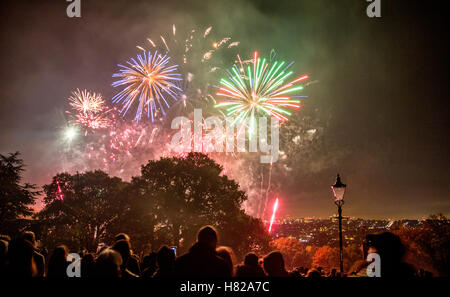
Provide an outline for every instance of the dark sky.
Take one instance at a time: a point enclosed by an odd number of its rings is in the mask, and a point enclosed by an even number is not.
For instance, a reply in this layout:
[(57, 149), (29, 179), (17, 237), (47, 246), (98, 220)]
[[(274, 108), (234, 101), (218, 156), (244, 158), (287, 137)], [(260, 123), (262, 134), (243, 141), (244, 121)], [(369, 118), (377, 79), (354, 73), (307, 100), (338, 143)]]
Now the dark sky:
[(212, 25), (219, 36), (230, 35), (241, 42), (240, 51), (250, 53), (255, 49), (265, 53), (275, 48), (280, 55), (296, 61), (295, 67), (320, 82), (310, 87), (305, 112), (316, 110), (328, 121), (323, 136), (325, 144), (314, 154), (328, 156), (315, 173), (300, 171), (316, 163), (292, 165), (297, 173), (284, 189), (283, 215), (327, 217), (335, 211), (329, 186), (334, 182), (335, 174), (339, 171), (348, 185), (344, 214), (369, 218), (420, 217), (439, 212), (450, 215), (449, 150), (449, 92), (448, 33), (444, 24), (449, 11), (437, 1), (382, 1), (382, 17), (371, 19), (364, 13), (368, 2), (361, 0), (344, 1), (292, 0), (262, 1), (124, 1), (82, 0), (82, 17), (70, 19), (66, 15), (67, 2), (63, 0), (41, 1), (3, 0), (0, 4), (0, 154), (20, 150), (27, 165), (25, 180), (40, 185), (48, 183), (60, 166), (53, 161), (57, 152), (54, 145), (63, 122), (68, 97), (73, 89), (79, 88), (96, 90), (109, 98), (114, 94), (110, 84), (117, 64), (136, 54), (136, 45), (144, 44), (147, 37), (157, 36), (175, 23), (180, 28), (205, 27)]

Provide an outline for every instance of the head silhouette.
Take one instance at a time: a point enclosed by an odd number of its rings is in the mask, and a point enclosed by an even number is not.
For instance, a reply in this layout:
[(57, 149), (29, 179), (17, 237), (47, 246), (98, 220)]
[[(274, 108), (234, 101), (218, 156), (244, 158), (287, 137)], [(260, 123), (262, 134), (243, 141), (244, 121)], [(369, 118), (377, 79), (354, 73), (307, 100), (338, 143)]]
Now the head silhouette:
[(321, 276), (321, 274), (319, 270), (315, 268), (310, 268), (312, 269), (309, 269), (306, 275), (307, 278), (320, 278)]
[(33, 254), (34, 250), (32, 244), (28, 241), (22, 238), (13, 239), (9, 244), (7, 254), (9, 269), (8, 273), (16, 277), (31, 277), (36, 276), (37, 272), (36, 267), (33, 260)]
[(48, 276), (49, 278), (58, 277), (67, 277), (66, 270), (68, 264), (67, 259), (66, 261), (69, 251), (68, 253), (68, 249), (65, 245), (61, 245), (57, 247), (56, 247), (53, 252), (49, 260), (48, 265)]
[(218, 239), (217, 233), (215, 229), (211, 226), (205, 226), (200, 229), (198, 233), (197, 240), (199, 243), (203, 243), (208, 245), (215, 249), (217, 245)]
[(283, 257), (281, 253), (277, 251), (274, 251), (264, 257), (264, 261), (263, 263), (264, 269), (268, 275), (269, 276), (283, 276), (287, 273), (284, 267), (284, 261)]
[(143, 259), (142, 267), (140, 268), (144, 269), (150, 267), (156, 267), (157, 265), (157, 253), (153, 252), (149, 253), (151, 254), (145, 256)]
[(34, 247), (35, 243), (35, 236), (34, 232), (30, 231), (27, 231), (23, 233), (22, 237), (26, 240), (30, 242)]
[(166, 246), (162, 246), (159, 250), (156, 257), (158, 266), (160, 269), (164, 269), (168, 270), (169, 269), (173, 269), (173, 268), (175, 261), (175, 254), (173, 250)]
[(369, 248), (374, 248), (385, 260), (394, 261), (401, 261), (405, 252), (403, 244), (398, 236), (390, 232), (384, 232), (380, 234), (369, 234), (366, 238)]
[(258, 266), (258, 256), (256, 254), (252, 253), (248, 253), (245, 257), (244, 262), (244, 264), (250, 266), (254, 267)]
[(121, 277), (121, 272), (120, 267), (122, 264), (122, 259), (120, 254), (116, 251), (107, 247), (106, 249), (101, 252), (97, 259), (95, 263), (95, 271), (96, 271), (95, 275), (98, 277), (103, 277), (116, 278)]
[(81, 262), (81, 276), (84, 277), (89, 277), (93, 276), (94, 272), (95, 263), (95, 259), (94, 255), (90, 253), (87, 253), (82, 257)]
[(400, 272), (398, 270), (403, 258), (405, 253), (405, 249), (399, 237), (391, 232), (384, 232), (379, 234), (370, 234), (366, 236), (366, 240), (369, 252), (373, 252), (378, 253), (381, 259), (381, 276), (392, 276)]
[(114, 250), (120, 253), (120, 254), (122, 258), (122, 264), (126, 266), (131, 255), (131, 249), (129, 241), (122, 239), (121, 239), (114, 244), (113, 249)]
[(117, 241), (116, 242), (120, 240), (123, 240), (130, 241), (130, 237), (125, 233), (120, 233), (115, 236), (115, 240), (113, 241)]
[(230, 272), (230, 275), (233, 275), (234, 271), (234, 264), (233, 262), (234, 254), (231, 248), (224, 246), (217, 248), (216, 253), (217, 251), (218, 256), (225, 260)]

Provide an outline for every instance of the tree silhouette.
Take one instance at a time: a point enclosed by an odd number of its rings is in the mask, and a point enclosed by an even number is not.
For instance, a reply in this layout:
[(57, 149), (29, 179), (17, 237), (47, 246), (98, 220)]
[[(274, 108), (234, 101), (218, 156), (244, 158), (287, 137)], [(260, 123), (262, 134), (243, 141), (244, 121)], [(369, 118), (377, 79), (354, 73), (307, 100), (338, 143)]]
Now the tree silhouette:
[(283, 255), (285, 262), (287, 268), (290, 269), (301, 266), (306, 267), (310, 266), (311, 259), (309, 261), (304, 257), (307, 257), (306, 246), (297, 239), (293, 237), (281, 237), (271, 242), (271, 247), (276, 250), (279, 250)]
[(301, 249), (303, 250), (298, 250), (294, 255), (291, 266), (294, 268), (301, 267), (308, 268), (306, 267), (311, 267), (312, 263), (312, 255), (308, 253), (306, 249)]
[(352, 245), (345, 246), (343, 250), (343, 256), (344, 272), (351, 273), (351, 269), (355, 263), (362, 261), (364, 258), (362, 248), (360, 245), (354, 244), (350, 244)]
[(450, 220), (440, 213), (436, 215), (431, 215), (428, 219), (424, 220), (420, 226), (412, 228), (406, 227), (402, 227), (395, 231), (407, 248), (406, 261), (414, 265), (418, 268), (423, 268), (438, 274), (440, 276), (450, 276)]
[(313, 266), (316, 267), (322, 267), (324, 270), (329, 271), (333, 268), (338, 268), (339, 266), (339, 250), (336, 248), (332, 248), (326, 245), (321, 247), (315, 252), (313, 259)]
[(221, 243), (229, 245), (236, 249), (240, 250), (243, 244), (262, 249), (264, 242), (268, 242), (268, 237), (260, 221), (249, 217), (241, 210), (241, 205), (247, 198), (245, 192), (241, 191), (238, 184), (221, 173), (223, 168), (206, 155), (199, 153), (190, 153), (184, 158), (162, 158), (156, 161), (150, 161), (141, 169), (141, 176), (133, 179), (132, 183), (144, 199), (148, 201), (148, 206), (154, 214), (157, 222), (155, 233), (169, 235), (172, 244), (180, 247), (182, 251), (187, 249), (195, 240), (196, 233), (200, 227), (208, 224), (217, 227), (221, 236)]
[[(37, 216), (40, 221), (42, 241), (50, 248), (62, 243), (67, 245), (74, 250), (85, 248), (94, 252), (98, 244), (108, 238), (107, 230), (116, 221), (121, 213), (120, 207), (122, 194), (127, 184), (116, 177), (111, 178), (105, 173), (101, 171), (94, 172), (78, 173), (71, 175), (67, 173), (62, 173), (55, 176), (51, 184), (44, 186), (44, 191), (46, 195), (44, 199), (45, 207), (39, 212)], [(58, 183), (62, 193), (62, 198), (58, 190)]]
[(24, 169), (23, 160), (19, 158), (19, 152), (12, 153), (7, 156), (0, 154), (0, 233), (11, 233), (14, 229), (16, 233), (24, 224), (23, 219), (33, 214), (32, 204), (34, 204), (36, 197), (39, 193), (34, 185), (26, 183), (21, 185), (22, 176), (21, 175)]
[(186, 251), (196, 239), (196, 234), (200, 227), (207, 225), (214, 225), (219, 232), (219, 244), (231, 246), (239, 258), (249, 251), (264, 253), (268, 251), (270, 236), (266, 231), (261, 220), (246, 215), (240, 206), (247, 198), (245, 193), (239, 189), (239, 185), (222, 173), (222, 167), (204, 154), (192, 153), (185, 158), (163, 158), (149, 162), (141, 168), (141, 176), (133, 177), (129, 183), (100, 171), (72, 174), (62, 173), (55, 176), (50, 184), (43, 187), (46, 195), (43, 200), (46, 206), (37, 215), (40, 228), (39, 236), (47, 247), (51, 248), (63, 242), (73, 250), (84, 248), (94, 252), (99, 243), (111, 244), (116, 233), (124, 232), (130, 235), (134, 251), (139, 253), (150, 248), (156, 250), (163, 244), (178, 246), (180, 252)]
[(109, 225), (107, 237), (107, 242), (112, 242), (115, 235), (122, 232), (126, 233), (131, 237), (133, 249), (142, 255), (144, 251), (151, 252), (153, 247), (155, 251), (163, 244), (168, 242), (167, 237), (165, 232), (155, 233), (157, 222), (155, 199), (148, 199), (147, 195), (142, 193), (140, 188), (136, 183), (134, 178), (131, 183), (127, 184), (121, 193), (120, 197), (115, 201), (114, 205), (117, 216), (113, 223)]

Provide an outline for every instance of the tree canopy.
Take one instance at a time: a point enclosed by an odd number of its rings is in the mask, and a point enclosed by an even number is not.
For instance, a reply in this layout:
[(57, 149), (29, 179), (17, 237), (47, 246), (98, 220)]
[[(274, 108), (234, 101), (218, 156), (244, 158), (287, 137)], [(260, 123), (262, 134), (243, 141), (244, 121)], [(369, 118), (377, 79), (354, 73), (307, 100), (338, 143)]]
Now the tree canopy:
[(33, 214), (33, 207), (36, 197), (40, 193), (36, 189), (35, 185), (26, 183), (22, 185), (22, 173), (24, 170), (24, 165), (23, 160), (19, 158), (20, 154), (18, 152), (12, 153), (7, 156), (0, 154), (0, 233), (7, 233), (13, 230), (20, 229), (22, 224), (21, 220), (26, 218)]
[[(108, 238), (108, 229), (118, 218), (121, 213), (119, 208), (123, 189), (126, 187), (126, 183), (115, 177), (110, 177), (105, 173), (101, 171), (93, 171), (95, 172), (78, 173), (71, 175), (67, 173), (62, 173), (54, 176), (51, 184), (44, 186), (44, 191), (46, 195), (44, 199), (45, 207), (39, 212), (38, 216), (42, 230), (42, 239), (52, 246), (63, 243), (73, 248), (85, 248), (91, 250), (97, 248), (98, 243), (102, 242)], [(58, 186), (61, 190), (62, 196), (59, 196)]]
[[(173, 157), (150, 161), (141, 167), (141, 175), (132, 178), (131, 182), (125, 182), (118, 178), (109, 176), (101, 171), (71, 174), (65, 173), (57, 174), (49, 185), (43, 186), (46, 195), (44, 199), (45, 207), (38, 215), (41, 224), (42, 238), (48, 245), (53, 246), (58, 243), (64, 243), (75, 249), (86, 248), (93, 251), (102, 242), (109, 244), (116, 233), (125, 232), (131, 236), (134, 248), (140, 251), (151, 245), (155, 249), (164, 244), (177, 246), (181, 252), (185, 251), (195, 242), (197, 230), (204, 225), (213, 225), (219, 232), (219, 244), (231, 246), (239, 257), (250, 250), (258, 252), (266, 252), (270, 238), (260, 220), (246, 215), (241, 205), (247, 198), (245, 192), (239, 189), (239, 185), (222, 173), (223, 168), (207, 156), (200, 153), (191, 153), (183, 158)], [(58, 186), (63, 194), (61, 199)]]

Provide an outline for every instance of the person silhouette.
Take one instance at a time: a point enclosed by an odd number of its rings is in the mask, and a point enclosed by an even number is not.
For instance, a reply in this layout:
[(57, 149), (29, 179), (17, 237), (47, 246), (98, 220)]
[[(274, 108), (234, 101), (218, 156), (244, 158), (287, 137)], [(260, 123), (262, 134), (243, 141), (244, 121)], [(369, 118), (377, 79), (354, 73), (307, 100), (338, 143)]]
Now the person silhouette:
[(285, 269), (284, 264), (284, 260), (282, 254), (278, 251), (273, 251), (263, 258), (263, 266), (266, 273), (269, 277), (287, 277), (288, 273)]
[(370, 234), (366, 236), (366, 242), (365, 244), (368, 248), (368, 253), (375, 253), (379, 254), (381, 263), (380, 267), (381, 271), (381, 277), (413, 277), (415, 274), (415, 269), (408, 264), (402, 261), (405, 253), (405, 248), (398, 236), (390, 232), (385, 232), (378, 234)]
[(174, 275), (175, 271), (175, 254), (173, 250), (166, 246), (162, 246), (158, 252), (156, 257), (158, 268), (154, 275), (153, 276), (154, 278), (169, 277)]
[(31, 243), (21, 237), (13, 239), (9, 242), (7, 256), (7, 261), (6, 272), (4, 276), (14, 278), (27, 278), (36, 277), (38, 274), (37, 268), (34, 261), (33, 256), (34, 249)]
[(61, 245), (57, 247), (56, 247), (51, 256), (48, 262), (48, 266), (47, 277), (50, 278), (64, 278), (68, 277), (67, 274), (67, 267), (69, 263), (67, 260), (68, 253), (69, 255), (68, 249), (65, 245)]
[(95, 277), (116, 278), (120, 278), (121, 276), (122, 257), (118, 252), (110, 248), (105, 248), (99, 255), (95, 263)]
[(175, 274), (178, 276), (210, 277), (231, 277), (230, 269), (225, 260), (218, 256), (216, 250), (218, 239), (217, 231), (211, 226), (204, 226), (199, 231), (197, 237), (197, 242), (190, 248), (189, 252), (176, 259), (175, 264)]
[(137, 278), (140, 277), (127, 269), (129, 260), (131, 257), (131, 249), (129, 241), (123, 239), (118, 241), (113, 245), (112, 249), (116, 251), (120, 254), (122, 258), (121, 273), (122, 278), (127, 279)]
[(134, 274), (140, 276), (141, 274), (141, 268), (139, 264), (140, 261), (138, 256), (133, 253), (132, 250), (132, 246), (130, 238), (128, 234), (124, 233), (120, 233), (115, 236), (115, 242), (119, 241), (120, 240), (125, 240), (129, 242), (131, 252), (129, 260), (128, 259), (127, 269)]
[(236, 270), (236, 276), (239, 277), (264, 277), (266, 276), (263, 270), (260, 266), (258, 262), (258, 257), (255, 253), (249, 253), (245, 256), (244, 260), (244, 264), (242, 265), (238, 265), (237, 269)]
[(231, 275), (234, 276), (234, 254), (233, 250), (230, 247), (222, 246), (216, 249), (218, 256), (225, 260), (229, 268), (230, 272)]
[(95, 273), (95, 259), (94, 255), (90, 253), (87, 253), (82, 257), (81, 262), (81, 277), (86, 278), (93, 277)]
[(45, 275), (45, 260), (44, 256), (37, 251), (36, 246), (36, 241), (34, 232), (30, 231), (26, 231), (22, 235), (24, 239), (29, 241), (32, 245), (34, 250), (33, 255), (33, 259), (36, 264), (36, 265), (38, 272), (37, 276), (40, 277), (44, 277)]

